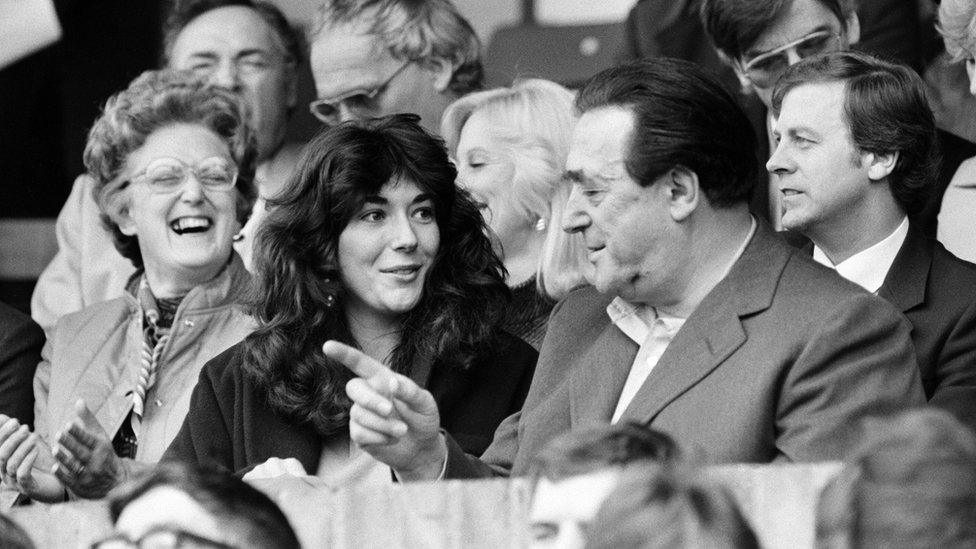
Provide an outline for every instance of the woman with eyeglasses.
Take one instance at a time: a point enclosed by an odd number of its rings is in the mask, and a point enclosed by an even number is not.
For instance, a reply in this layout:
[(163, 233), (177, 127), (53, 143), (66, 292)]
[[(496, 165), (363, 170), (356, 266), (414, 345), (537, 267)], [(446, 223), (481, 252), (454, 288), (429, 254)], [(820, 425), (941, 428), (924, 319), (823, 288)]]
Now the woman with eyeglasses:
[(429, 390), (439, 405), (442, 426), (470, 453), (480, 455), (489, 444), (500, 421), (520, 410), (533, 374), (537, 353), (523, 341), (497, 329), (507, 294), (500, 263), (486, 235), (483, 219), (469, 195), (455, 187), (456, 172), (441, 141), (421, 128), (417, 115), (401, 115), (347, 122), (323, 130), (309, 144), (296, 173), (274, 203), (256, 241), (255, 296), (250, 306), (259, 326), (245, 341), (214, 358), (203, 368), (183, 428), (167, 452), (166, 459), (217, 464), (231, 471), (249, 470), (247, 479), (282, 472), (315, 475), (328, 486), (390, 482), (390, 469), (353, 444), (349, 438), (350, 402), (345, 385), (354, 377), (344, 365), (323, 355), (322, 343), (333, 339), (351, 345)]
[(210, 358), (243, 338), (254, 326), (237, 305), (239, 293), (250, 280), (232, 246), (233, 235), (239, 230), (252, 195), (255, 149), (239, 100), (232, 93), (208, 88), (187, 74), (148, 71), (133, 81), (126, 90), (109, 99), (89, 135), (84, 158), (89, 175), (97, 182), (93, 193), (119, 251), (137, 267), (124, 296), (94, 305), (60, 319), (53, 329), (35, 375), (35, 432), (5, 416), (0, 417), (0, 470), (5, 484), (38, 501), (65, 500), (67, 488), (80, 497), (100, 497), (138, 463), (157, 462), (183, 422), (201, 366)]

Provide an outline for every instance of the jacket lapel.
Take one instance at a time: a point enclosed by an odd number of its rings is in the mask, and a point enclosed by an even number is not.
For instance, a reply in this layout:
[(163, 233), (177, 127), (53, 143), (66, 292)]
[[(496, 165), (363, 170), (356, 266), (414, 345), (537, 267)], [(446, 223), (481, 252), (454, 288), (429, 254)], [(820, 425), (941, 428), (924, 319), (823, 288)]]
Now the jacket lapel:
[(637, 354), (639, 346), (611, 322), (608, 316), (604, 315), (606, 322), (604, 329), (579, 362), (582, 367), (577, 367), (571, 375), (570, 400), (570, 414), (572, 426), (577, 427), (583, 425), (608, 422), (612, 416), (630, 369)]
[(728, 274), (703, 300), (678, 332), (620, 419), (648, 423), (664, 408), (719, 366), (748, 339), (739, 318), (767, 309), (771, 303), (779, 277), (790, 255), (794, 252), (761, 222), (753, 238)]
[(906, 239), (898, 253), (879, 291), (878, 295), (898, 307), (900, 311), (906, 312), (924, 302), (926, 286), (932, 260), (932, 250), (923, 236), (915, 228), (910, 226)]

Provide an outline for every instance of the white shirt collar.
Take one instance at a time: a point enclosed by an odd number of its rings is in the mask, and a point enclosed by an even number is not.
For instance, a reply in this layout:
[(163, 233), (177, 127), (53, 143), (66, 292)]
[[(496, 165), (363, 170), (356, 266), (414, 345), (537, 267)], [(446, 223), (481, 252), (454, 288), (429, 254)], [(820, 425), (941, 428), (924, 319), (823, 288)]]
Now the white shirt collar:
[(893, 263), (907, 236), (909, 225), (907, 216), (891, 234), (879, 242), (834, 266), (823, 251), (818, 246), (814, 246), (813, 259), (819, 263), (835, 269), (842, 277), (861, 286), (870, 292), (877, 293), (881, 287)]
[[(608, 315), (612, 322), (632, 340), (641, 345), (647, 337), (651, 326), (656, 319), (660, 319), (668, 329), (676, 332), (683, 324), (685, 319), (662, 314), (653, 307), (645, 304), (637, 304), (631, 303), (617, 296), (611, 302), (606, 309)], [(757, 223), (754, 217), (751, 217), (751, 224), (749, 232), (725, 270), (723, 277), (724, 278), (743, 254), (748, 244), (752, 239), (757, 229)]]

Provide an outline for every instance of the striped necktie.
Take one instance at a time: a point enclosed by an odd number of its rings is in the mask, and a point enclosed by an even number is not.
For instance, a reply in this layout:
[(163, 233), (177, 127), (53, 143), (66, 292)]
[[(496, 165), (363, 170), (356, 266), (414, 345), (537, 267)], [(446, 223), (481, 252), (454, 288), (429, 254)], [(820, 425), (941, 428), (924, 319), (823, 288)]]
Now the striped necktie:
[(136, 385), (132, 393), (132, 409), (131, 422), (134, 433), (139, 436), (141, 423), (144, 413), (146, 395), (155, 383), (158, 371), (160, 354), (169, 338), (169, 330), (158, 326), (160, 315), (156, 301), (149, 288), (144, 275), (139, 283), (138, 296), (143, 313), (143, 338), (140, 356), (140, 369)]

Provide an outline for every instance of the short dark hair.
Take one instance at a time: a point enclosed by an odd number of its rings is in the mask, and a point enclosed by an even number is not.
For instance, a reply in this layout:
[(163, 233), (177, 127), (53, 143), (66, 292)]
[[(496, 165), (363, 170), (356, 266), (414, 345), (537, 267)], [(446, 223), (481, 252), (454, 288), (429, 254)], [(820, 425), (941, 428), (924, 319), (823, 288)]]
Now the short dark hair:
[(335, 24), (361, 20), (368, 25), (369, 33), (378, 37), (392, 56), (397, 59), (403, 59), (424, 64), (436, 59), (448, 60), (452, 66), (452, 77), (447, 87), (458, 96), (482, 89), (484, 85), (484, 70), (482, 61), (481, 44), (472, 26), (461, 14), (450, 0), (326, 0), (319, 8), (311, 33), (312, 39)]
[(656, 58), (627, 63), (601, 72), (587, 82), (576, 99), (577, 110), (580, 114), (603, 107), (618, 107), (631, 110), (636, 118), (625, 165), (630, 175), (642, 186), (647, 186), (675, 167), (682, 166), (695, 173), (708, 200), (714, 207), (727, 207), (750, 201), (758, 171), (758, 163), (755, 156), (756, 138), (751, 124), (730, 93), (707, 71), (694, 63), (678, 59)]
[(785, 96), (796, 87), (806, 84), (844, 82), (846, 91), (844, 112), (854, 144), (860, 151), (881, 154), (898, 152), (897, 162), (888, 179), (893, 196), (906, 214), (915, 214), (926, 205), (930, 192), (933, 174), (937, 173), (940, 159), (935, 121), (927, 100), (924, 83), (917, 73), (908, 67), (887, 62), (861, 52), (836, 52), (802, 60), (788, 69), (774, 87), (772, 99), (773, 112), (778, 116)]
[(403, 178), (431, 194), (441, 241), (417, 306), (403, 315), (401, 340), (389, 361), (395, 371), (408, 374), (416, 357), (433, 357), (435, 372), (466, 369), (474, 364), (477, 356), (495, 343), (496, 328), (509, 297), (502, 263), (492, 249), (483, 217), (469, 194), (455, 186), (457, 171), (449, 159), (443, 141), (423, 129), (416, 114), (399, 114), (373, 119), (348, 121), (321, 130), (305, 148), (305, 153), (285, 188), (269, 204), (270, 209), (255, 243), (254, 288), (250, 310), (260, 326), (243, 342), (243, 369), (267, 395), (267, 402), (279, 415), (312, 427), (323, 437), (347, 429), (350, 405), (344, 386), (353, 375), (348, 368), (322, 355), (321, 342), (333, 338), (356, 346), (344, 313), (348, 297), (339, 273), (338, 242), (341, 234), (369, 195), (377, 195), (385, 184)]
[(216, 468), (202, 465), (173, 462), (166, 462), (156, 466), (146, 474), (117, 488), (109, 496), (109, 508), (112, 521), (116, 522), (123, 511), (128, 505), (157, 487), (171, 487), (186, 494), (210, 513), (229, 530), (236, 530), (241, 540), (247, 540), (249, 547), (265, 549), (300, 549), (300, 544), (294, 531), (281, 509), (266, 495), (230, 473)]
[(171, 58), (173, 47), (179, 35), (188, 24), (201, 15), (215, 9), (236, 6), (246, 7), (255, 11), (265, 22), (278, 38), (287, 62), (292, 63), (296, 66), (302, 62), (304, 48), (301, 38), (301, 34), (292, 27), (283, 13), (274, 4), (261, 0), (176, 0), (163, 26), (163, 63), (167, 65)]
[(568, 432), (551, 440), (533, 460), (530, 469), (530, 476), (534, 481), (543, 478), (556, 481), (616, 466), (622, 466), (638, 461), (672, 462), (679, 456), (677, 444), (669, 435), (634, 422), (625, 421), (610, 425), (605, 425)]
[[(777, 18), (783, 10), (796, 0), (703, 0), (700, 9), (702, 23), (715, 48), (731, 59), (736, 59), (753, 46), (759, 38)], [(853, 0), (816, 0), (833, 13), (838, 19), (845, 30), (849, 18), (855, 11)]]

